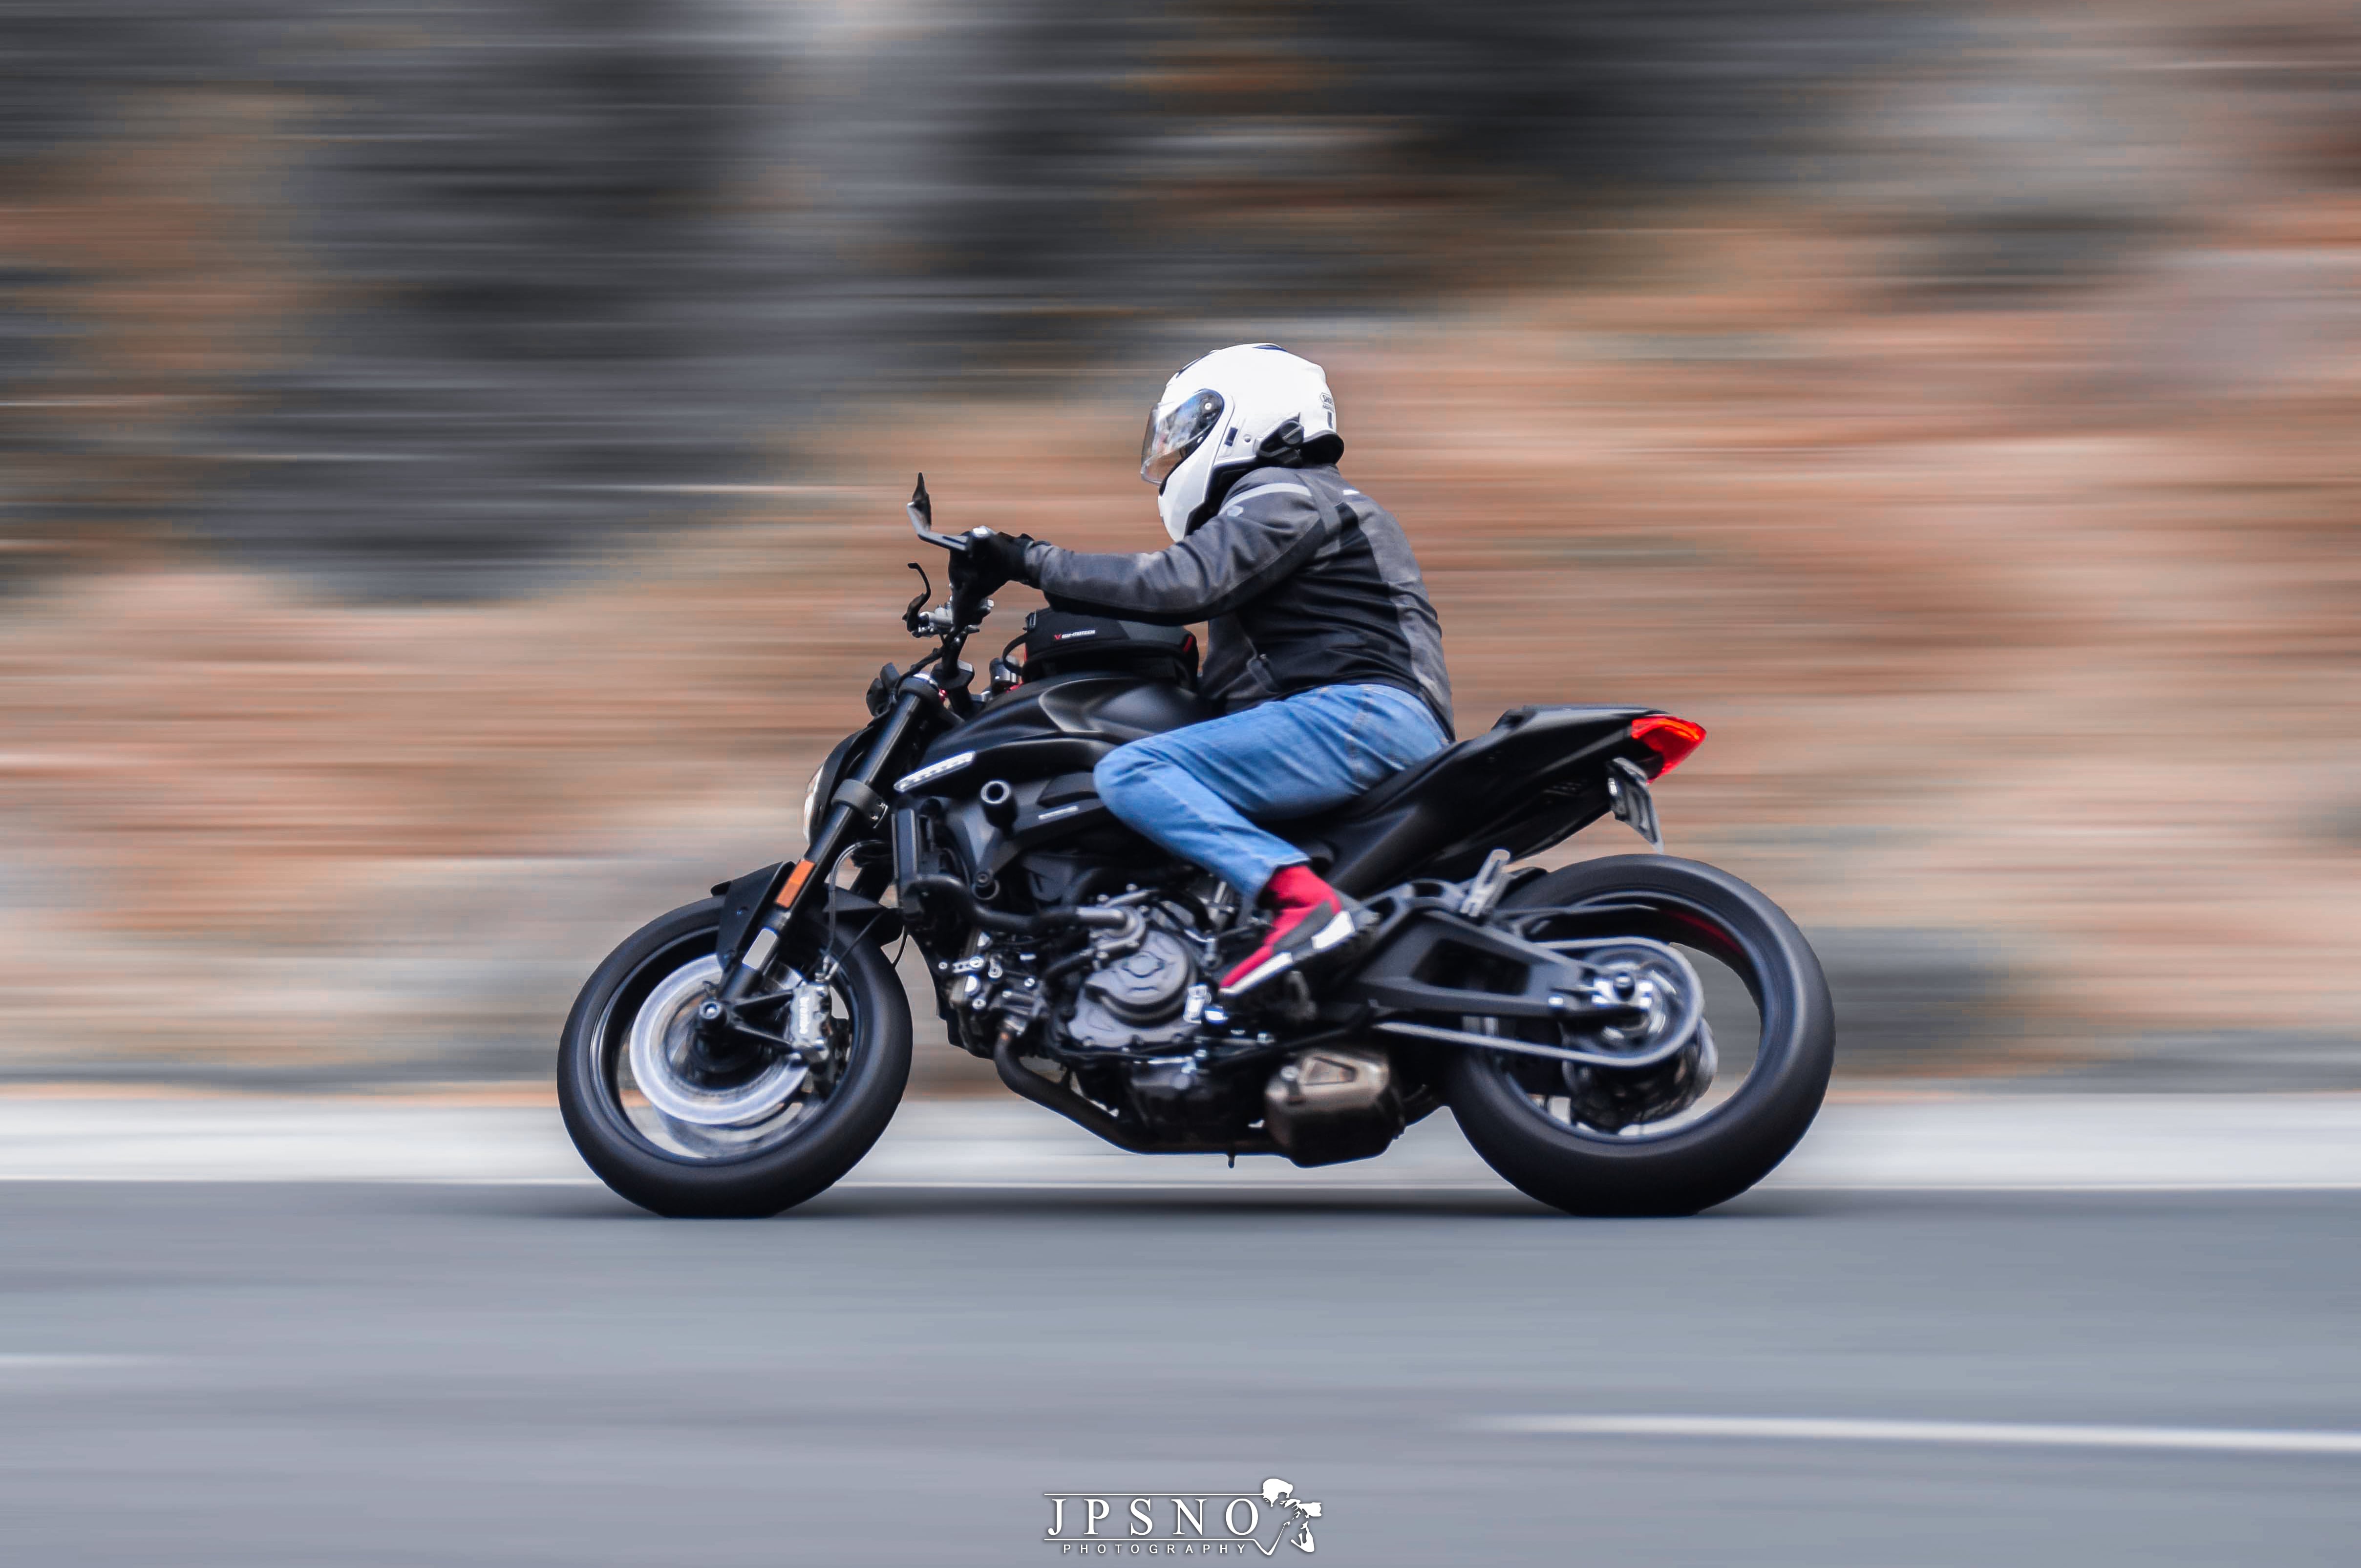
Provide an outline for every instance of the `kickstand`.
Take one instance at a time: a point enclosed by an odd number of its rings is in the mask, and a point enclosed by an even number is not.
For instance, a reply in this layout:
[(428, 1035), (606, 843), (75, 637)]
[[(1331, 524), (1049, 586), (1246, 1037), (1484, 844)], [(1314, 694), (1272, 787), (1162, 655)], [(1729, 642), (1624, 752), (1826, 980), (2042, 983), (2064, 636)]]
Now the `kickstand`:
[(1233, 1146), (1228, 1152), (1228, 1168), (1235, 1169), (1235, 1150)]

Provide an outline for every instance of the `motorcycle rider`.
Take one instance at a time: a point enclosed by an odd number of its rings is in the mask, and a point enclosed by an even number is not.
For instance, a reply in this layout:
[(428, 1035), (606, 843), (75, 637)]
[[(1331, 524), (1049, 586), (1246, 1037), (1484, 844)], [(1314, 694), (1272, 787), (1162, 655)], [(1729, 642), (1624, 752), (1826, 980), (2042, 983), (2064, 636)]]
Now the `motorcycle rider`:
[(1083, 554), (1032, 538), (976, 531), (969, 562), (989, 589), (1012, 579), (1042, 589), (1054, 608), (1170, 625), (1210, 621), (1202, 692), (1224, 716), (1124, 745), (1097, 764), (1096, 790), (1116, 817), (1171, 852), (1206, 868), (1270, 913), (1263, 942), (1222, 979), (1224, 997), (1238, 996), (1353, 940), (1356, 905), (1313, 872), (1304, 853), (1254, 822), (1303, 817), (1348, 801), (1450, 742), (1452, 706), (1437, 619), (1406, 535), (1390, 513), (1341, 478), (1334, 401), (1321, 367), (1265, 343), (1215, 350), (1176, 373), (1148, 414), (1140, 476), (1155, 485), (1170, 547), (1139, 554)]

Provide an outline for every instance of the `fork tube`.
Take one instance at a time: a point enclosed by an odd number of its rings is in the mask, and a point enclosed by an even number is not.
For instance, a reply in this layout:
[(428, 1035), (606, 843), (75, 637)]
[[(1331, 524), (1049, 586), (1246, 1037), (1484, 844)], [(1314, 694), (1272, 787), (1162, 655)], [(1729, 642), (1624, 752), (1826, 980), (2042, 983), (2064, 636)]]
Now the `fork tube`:
[(829, 878), (823, 868), (829, 868), (879, 815), (847, 798), (849, 786), (882, 806), (886, 792), (877, 787), (895, 762), (921, 715), (943, 701), (937, 685), (921, 674), (905, 678), (892, 714), (862, 762), (842, 781), (805, 857), (789, 868), (782, 886), (722, 988), (719, 1000), (731, 1005), (750, 996), (772, 962), (783, 936), (807, 909), (825, 904)]

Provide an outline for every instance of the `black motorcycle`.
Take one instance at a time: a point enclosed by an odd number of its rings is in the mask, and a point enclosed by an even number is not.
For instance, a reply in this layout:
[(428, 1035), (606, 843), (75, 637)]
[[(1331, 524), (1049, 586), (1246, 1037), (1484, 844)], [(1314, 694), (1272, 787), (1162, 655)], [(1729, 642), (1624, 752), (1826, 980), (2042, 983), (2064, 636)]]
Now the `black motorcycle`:
[[(1505, 1179), (1541, 1201), (1580, 1215), (1688, 1214), (1743, 1192), (1784, 1158), (1817, 1113), (1832, 1067), (1833, 1010), (1817, 960), (1795, 926), (1759, 891), (1715, 867), (1664, 855), (1650, 785), (1703, 739), (1698, 726), (1644, 707), (1526, 706), (1330, 813), (1276, 825), (1333, 884), (1364, 903), (1359, 939), (1323, 970), (1289, 975), (1226, 1004), (1215, 981), (1257, 943), (1263, 922), (1229, 887), (1126, 828), (1095, 794), (1093, 767), (1117, 745), (1213, 717), (1195, 691), (1197, 646), (1188, 630), (1045, 609), (990, 664), (983, 692), (961, 653), (991, 609), (961, 538), (935, 532), (922, 476), (907, 513), (920, 538), (950, 553), (950, 594), (933, 609), (924, 571), (905, 627), (937, 646), (906, 673), (886, 664), (867, 693), (871, 721), (828, 754), (805, 795), (806, 855), (741, 876), (631, 936), (588, 979), (564, 1028), (557, 1080), (566, 1125), (587, 1163), (622, 1197), (666, 1216), (764, 1216), (812, 1198), (851, 1170), (888, 1125), (910, 1069), (912, 1020), (889, 950), (906, 938), (923, 954), (951, 1043), (992, 1062), (1008, 1088), (1129, 1151), (1283, 1155), (1302, 1167), (1375, 1157), (1411, 1124), (1447, 1103), (1470, 1144)], [(1611, 812), (1656, 852), (1587, 861), (1554, 872), (1513, 865)]]

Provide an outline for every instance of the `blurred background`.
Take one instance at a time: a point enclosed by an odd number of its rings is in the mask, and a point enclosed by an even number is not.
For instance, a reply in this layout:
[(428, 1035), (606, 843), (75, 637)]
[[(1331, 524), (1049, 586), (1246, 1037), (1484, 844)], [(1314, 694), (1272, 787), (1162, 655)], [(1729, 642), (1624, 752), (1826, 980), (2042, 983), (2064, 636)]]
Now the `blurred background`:
[[(907, 661), (905, 495), (923, 467), (941, 517), (1110, 550), (1160, 543), (1136, 442), (1162, 378), (1207, 347), (1273, 339), (1327, 366), (1355, 477), (1410, 528), (1444, 620), (1465, 733), (1524, 701), (1646, 701), (1705, 723), (1712, 739), (1659, 793), (1672, 850), (1730, 866), (1795, 913), (1831, 968), (1851, 1079), (2252, 1089), (2361, 1087), (2361, 13), (2334, 0), (2053, 6), (1837, 1), (1092, 5), (1080, 0), (0, 0), (0, 1076), (19, 1081), (332, 1089), (538, 1081), (580, 978), (637, 923), (797, 847), (801, 787), (883, 660)], [(990, 1076), (947, 1049), (923, 1007), (920, 1084), (950, 1093)], [(1560, 861), (1635, 847), (1611, 821), (1561, 847)]]

